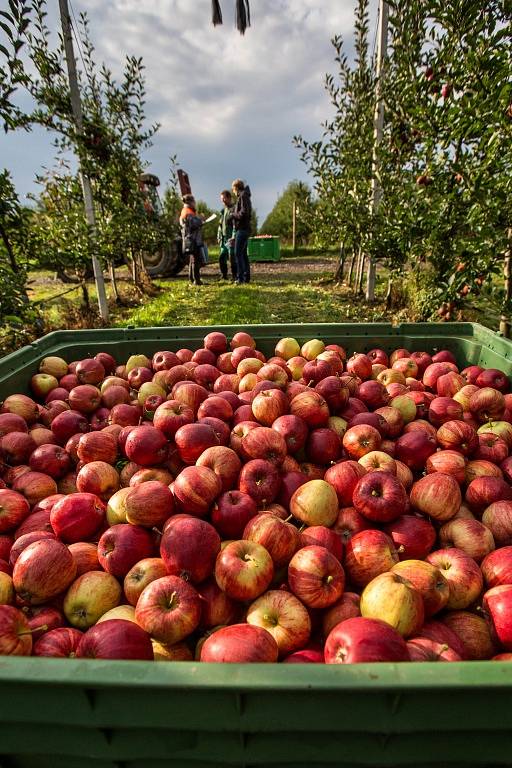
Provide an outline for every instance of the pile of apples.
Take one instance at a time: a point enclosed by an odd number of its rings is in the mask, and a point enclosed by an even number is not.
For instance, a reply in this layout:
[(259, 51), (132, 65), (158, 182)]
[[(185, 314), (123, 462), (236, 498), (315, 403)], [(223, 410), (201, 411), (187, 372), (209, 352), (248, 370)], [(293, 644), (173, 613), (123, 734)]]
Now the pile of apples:
[(460, 371), (451, 351), (372, 350), (347, 357), (344, 347), (313, 339), (301, 345), (294, 338), (280, 338), (268, 360), (249, 333), (237, 332), (229, 342), (222, 332), (210, 332), (200, 348), (133, 355), (122, 364), (105, 351), (73, 363), (52, 355), (43, 359), (30, 381), (31, 394), (10, 394), (0, 407), (0, 655), (221, 662), (345, 663), (391, 661), (512, 660), (512, 398), (505, 373), (472, 365)]

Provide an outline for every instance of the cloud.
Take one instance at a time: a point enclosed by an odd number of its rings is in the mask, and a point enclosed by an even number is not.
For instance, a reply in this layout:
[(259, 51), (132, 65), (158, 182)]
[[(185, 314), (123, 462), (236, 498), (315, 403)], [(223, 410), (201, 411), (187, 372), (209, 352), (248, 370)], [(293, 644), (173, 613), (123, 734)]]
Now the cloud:
[[(73, 0), (75, 15), (82, 10), (88, 13), (98, 62), (104, 61), (119, 78), (126, 54), (142, 55), (146, 68), (148, 122), (158, 121), (161, 126), (148, 157), (152, 169), (164, 180), (167, 175), (167, 158), (174, 153), (189, 172), (197, 195), (212, 205), (218, 205), (218, 191), (239, 175), (250, 183), (260, 220), (267, 214), (288, 182), (295, 178), (306, 178), (305, 169), (291, 143), (293, 135), (300, 133), (313, 140), (321, 135), (321, 124), (330, 114), (329, 100), (323, 88), (324, 73), (335, 71), (334, 50), (330, 42), (333, 35), (342, 34), (351, 52), (354, 2), (335, 0), (251, 0), (251, 26), (242, 38), (235, 29), (233, 15), (235, 0), (221, 0), (224, 25), (214, 28), (209, 21), (210, 3), (187, 0), (154, 0), (150, 3), (133, 0)], [(38, 151), (30, 161), (32, 175), (37, 171), (42, 156)], [(51, 149), (45, 144), (45, 163), (50, 163)], [(49, 24), (57, 25), (57, 17), (49, 14)]]

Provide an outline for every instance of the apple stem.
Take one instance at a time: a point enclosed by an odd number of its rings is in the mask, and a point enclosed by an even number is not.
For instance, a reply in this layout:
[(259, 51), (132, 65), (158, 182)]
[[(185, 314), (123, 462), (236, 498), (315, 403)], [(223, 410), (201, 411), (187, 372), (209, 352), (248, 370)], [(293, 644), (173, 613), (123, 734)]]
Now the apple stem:
[(306, 524), (304, 523), (303, 523), (298, 530), (300, 534), (306, 527)]
[(288, 522), (292, 520), (293, 519), (293, 515), (291, 513), (284, 521), (284, 522)]
[(35, 633), (35, 632), (42, 631), (44, 632), (48, 630), (48, 626), (49, 625), (45, 624), (38, 627), (18, 633), (18, 636), (22, 636)]

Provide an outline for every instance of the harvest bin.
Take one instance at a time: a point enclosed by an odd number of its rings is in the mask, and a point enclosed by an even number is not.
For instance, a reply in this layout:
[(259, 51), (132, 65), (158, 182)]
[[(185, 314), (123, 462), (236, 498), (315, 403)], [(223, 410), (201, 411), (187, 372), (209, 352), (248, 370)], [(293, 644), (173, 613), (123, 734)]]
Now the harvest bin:
[[(0, 768), (205, 768), (265, 766), (303, 768), (374, 766), (421, 768), (429, 766), (512, 766), (512, 665), (502, 662), (484, 662), (335, 665), (232, 665), (185, 662), (143, 662), (0, 657)], [(477, 324), (455, 324), (267, 325), (246, 327), (267, 355), (280, 337), (291, 336), (301, 342), (314, 337), (345, 346), (349, 351), (368, 351), (371, 347), (421, 349), (449, 348), (460, 363), (477, 364), (512, 372), (512, 344)], [(0, 361), (0, 399), (15, 391), (27, 391), (28, 382), (42, 357), (56, 354), (72, 361), (104, 349), (123, 361), (132, 353), (201, 346), (201, 340), (212, 328), (163, 328), (60, 331), (49, 335)], [(220, 327), (229, 337), (242, 328)]]
[(250, 261), (258, 262), (269, 261), (280, 261), (280, 242), (278, 237), (270, 236), (255, 236), (248, 239), (248, 256)]

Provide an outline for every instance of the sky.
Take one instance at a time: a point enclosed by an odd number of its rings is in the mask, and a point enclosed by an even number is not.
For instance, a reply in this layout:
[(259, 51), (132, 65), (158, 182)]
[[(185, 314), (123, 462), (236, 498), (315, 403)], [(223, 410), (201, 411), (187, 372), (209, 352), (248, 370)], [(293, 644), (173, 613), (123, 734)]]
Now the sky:
[[(238, 177), (248, 182), (260, 225), (290, 181), (297, 179), (308, 181), (306, 168), (291, 140), (297, 133), (312, 141), (321, 138), (321, 124), (332, 115), (329, 99), (323, 85), (326, 72), (337, 72), (331, 38), (340, 33), (346, 41), (346, 53), (351, 57), (354, 0), (250, 0), (251, 26), (242, 37), (234, 26), (234, 0), (220, 0), (225, 24), (212, 27), (208, 0), (71, 0), (73, 13), (87, 12), (98, 63), (103, 62), (119, 77), (126, 55), (142, 56), (146, 67), (147, 121), (162, 124), (154, 139), (153, 146), (145, 155), (149, 170), (160, 177), (163, 188), (169, 176), (169, 157), (176, 154), (179, 166), (188, 172), (195, 196), (218, 208), (220, 191)], [(51, 134), (36, 128), (29, 134), (19, 131), (0, 137), (0, 166), (10, 169), (21, 198), (38, 190), (34, 177), (43, 167), (52, 168), (54, 153)], [(47, 0), (49, 29), (59, 30), (58, 0)]]

